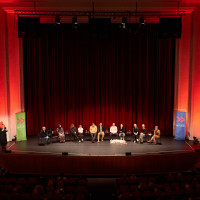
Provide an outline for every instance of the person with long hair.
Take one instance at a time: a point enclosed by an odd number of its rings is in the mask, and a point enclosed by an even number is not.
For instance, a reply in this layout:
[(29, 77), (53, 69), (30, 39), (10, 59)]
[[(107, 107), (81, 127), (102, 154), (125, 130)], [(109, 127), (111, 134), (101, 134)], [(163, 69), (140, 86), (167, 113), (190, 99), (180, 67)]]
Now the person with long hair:
[(7, 133), (6, 135), (7, 130), (4, 124), (2, 124), (0, 128), (0, 144), (2, 147), (2, 152), (5, 152), (6, 151), (7, 139)]
[(160, 129), (159, 131), (158, 126), (155, 126), (154, 133), (154, 134), (150, 140), (147, 142), (150, 143), (153, 141), (154, 141), (154, 144), (157, 144), (156, 139), (159, 138), (160, 138)]
[(58, 124), (57, 133), (58, 133), (59, 141), (62, 143), (66, 142), (65, 141), (65, 137), (64, 130), (60, 124)]

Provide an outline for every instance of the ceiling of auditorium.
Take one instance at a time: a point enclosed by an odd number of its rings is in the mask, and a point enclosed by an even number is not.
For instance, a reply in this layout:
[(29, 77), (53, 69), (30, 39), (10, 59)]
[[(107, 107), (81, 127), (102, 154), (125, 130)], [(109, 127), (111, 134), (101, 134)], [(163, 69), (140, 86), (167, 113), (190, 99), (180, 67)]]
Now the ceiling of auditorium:
[(92, 5), (94, 1), (94, 4), (95, 10), (104, 11), (102, 10), (111, 11), (135, 11), (136, 9), (136, 1), (137, 3), (137, 7), (138, 11), (148, 11), (173, 10), (177, 10), (179, 4), (179, 9), (182, 10), (190, 11), (194, 9), (196, 7), (200, 5), (200, 0), (144, 0), (0, 0), (0, 6), (5, 8), (32, 9), (36, 8), (38, 10), (92, 10)]

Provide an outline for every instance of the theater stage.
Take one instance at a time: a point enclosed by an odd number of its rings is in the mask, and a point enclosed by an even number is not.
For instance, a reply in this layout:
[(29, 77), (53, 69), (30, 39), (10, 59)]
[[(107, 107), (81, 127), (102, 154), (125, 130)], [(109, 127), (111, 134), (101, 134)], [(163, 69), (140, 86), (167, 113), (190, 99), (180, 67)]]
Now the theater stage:
[[(164, 137), (163, 135), (161, 143), (156, 145), (147, 143), (142, 144), (138, 144), (128, 141), (126, 145), (122, 144), (110, 144), (109, 140), (98, 143), (91, 143), (91, 141), (86, 141), (83, 143), (70, 142), (62, 143), (52, 143), (46, 146), (38, 146), (38, 137), (29, 137), (27, 141), (17, 142), (9, 142), (7, 149), (11, 150), (11, 153), (0, 153), (0, 166), (13, 173), (38, 174), (56, 174), (77, 175), (96, 176), (132, 174), (157, 173), (184, 171), (192, 170), (193, 169), (200, 164), (200, 153), (195, 151), (195, 149), (200, 149), (200, 144), (194, 144), (190, 141), (178, 141), (173, 139), (173, 137)], [(62, 152), (68, 152), (68, 155), (62, 155)], [(131, 152), (131, 155), (125, 155), (126, 152)]]
[(161, 144), (159, 143), (155, 145), (144, 142), (143, 144), (135, 143), (131, 141), (127, 141), (127, 144), (110, 144), (110, 140), (105, 140), (102, 142), (97, 142), (93, 143), (90, 141), (85, 141), (82, 143), (72, 141), (68, 141), (64, 143), (52, 143), (44, 146), (38, 145), (38, 137), (33, 136), (28, 138), (27, 141), (17, 142), (13, 142), (9, 143), (8, 149), (16, 153), (34, 153), (57, 154), (62, 154), (62, 152), (68, 152), (69, 155), (86, 155), (84, 156), (93, 155), (99, 155), (103, 156), (114, 155), (121, 155), (119, 156), (125, 155), (126, 152), (130, 152), (134, 155), (149, 154), (154, 154), (174, 152), (190, 152), (194, 151), (193, 144), (186, 141), (174, 140), (173, 137), (162, 137)]

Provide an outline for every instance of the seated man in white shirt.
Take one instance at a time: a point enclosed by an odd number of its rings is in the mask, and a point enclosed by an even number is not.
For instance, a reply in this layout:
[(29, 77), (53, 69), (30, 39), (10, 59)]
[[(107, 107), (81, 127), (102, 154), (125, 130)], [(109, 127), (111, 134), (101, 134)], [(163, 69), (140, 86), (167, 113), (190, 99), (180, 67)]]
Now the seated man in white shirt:
[(83, 138), (84, 137), (83, 134), (83, 129), (82, 125), (79, 125), (78, 132), (78, 134), (79, 142), (83, 142), (84, 141)]
[(110, 128), (110, 138), (111, 140), (113, 135), (118, 136), (117, 130), (118, 132), (117, 125), (116, 127), (114, 122)]

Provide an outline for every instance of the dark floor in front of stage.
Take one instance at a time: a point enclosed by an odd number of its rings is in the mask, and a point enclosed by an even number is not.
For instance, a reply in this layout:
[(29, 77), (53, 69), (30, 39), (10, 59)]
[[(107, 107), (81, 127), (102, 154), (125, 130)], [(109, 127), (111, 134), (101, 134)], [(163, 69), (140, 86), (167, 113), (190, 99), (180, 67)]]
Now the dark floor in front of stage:
[(109, 140), (101, 142), (97, 143), (97, 142), (93, 143), (90, 141), (84, 141), (83, 143), (79, 143), (71, 141), (68, 141), (64, 143), (52, 143), (48, 145), (44, 146), (38, 146), (38, 137), (28, 137), (27, 141), (15, 142), (10, 142), (7, 148), (13, 152), (30, 153), (39, 153), (56, 154), (60, 154), (63, 152), (67, 152), (71, 155), (123, 155), (127, 152), (131, 152), (131, 153), (136, 155), (143, 154), (162, 153), (173, 152), (182, 152), (193, 151), (193, 144), (190, 142), (176, 140), (172, 137), (167, 137), (163, 136), (161, 145), (159, 144), (156, 145), (147, 143), (140, 144), (134, 143), (131, 141), (127, 141), (127, 144), (110, 144)]

